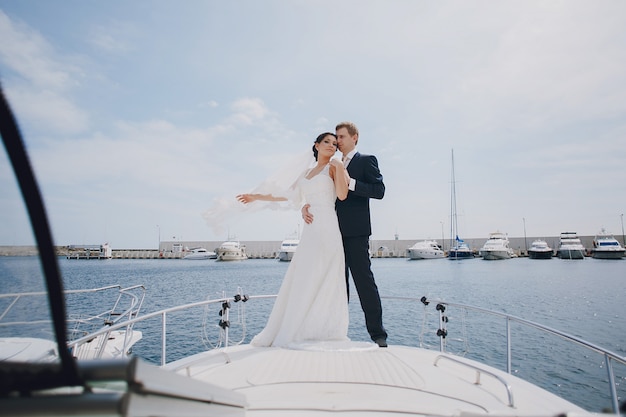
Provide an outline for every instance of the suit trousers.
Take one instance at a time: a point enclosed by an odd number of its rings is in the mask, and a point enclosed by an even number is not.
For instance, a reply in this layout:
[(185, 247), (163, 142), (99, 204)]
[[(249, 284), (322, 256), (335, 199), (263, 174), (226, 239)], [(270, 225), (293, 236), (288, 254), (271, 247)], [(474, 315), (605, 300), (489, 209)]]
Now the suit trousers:
[(372, 340), (376, 340), (382, 338), (386, 340), (387, 334), (383, 326), (382, 317), (382, 306), (378, 290), (371, 267), (371, 262), (369, 252), (369, 236), (357, 236), (355, 237), (343, 237), (343, 241), (346, 265), (346, 282), (348, 290), (348, 299), (350, 294), (349, 287), (349, 275), (351, 274), (356, 288), (365, 317), (366, 327)]

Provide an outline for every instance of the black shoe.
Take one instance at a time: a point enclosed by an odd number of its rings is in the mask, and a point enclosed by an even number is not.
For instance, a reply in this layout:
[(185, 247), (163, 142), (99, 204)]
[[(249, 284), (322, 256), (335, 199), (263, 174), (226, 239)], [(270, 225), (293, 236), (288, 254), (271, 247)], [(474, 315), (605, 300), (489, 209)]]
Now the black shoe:
[(379, 338), (374, 341), (379, 347), (383, 348), (388, 346), (386, 341), (387, 340), (383, 338)]

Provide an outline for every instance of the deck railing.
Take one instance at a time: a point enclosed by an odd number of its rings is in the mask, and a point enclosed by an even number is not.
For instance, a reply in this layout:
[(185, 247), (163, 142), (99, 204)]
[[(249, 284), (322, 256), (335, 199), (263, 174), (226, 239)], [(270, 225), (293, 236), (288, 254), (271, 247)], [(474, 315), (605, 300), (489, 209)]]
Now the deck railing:
[[(617, 363), (626, 366), (626, 357), (617, 354), (580, 338), (538, 323), (508, 314), (468, 305), (448, 302), (441, 300), (429, 300), (424, 297), (419, 298), (415, 297), (381, 296), (385, 300), (390, 300), (420, 303), (427, 305), (432, 303), (439, 314), (439, 328), (436, 332), (440, 339), (439, 350), (447, 354), (445, 339), (448, 333), (446, 310), (450, 307), (477, 312), (500, 318), (506, 322), (506, 371), (511, 374), (512, 350), (511, 323), (515, 322), (526, 327), (533, 328), (547, 334), (553, 335), (597, 353), (603, 356), (607, 374), (607, 379), (612, 406), (615, 413), (619, 414), (619, 402), (613, 365)], [(168, 319), (171, 314), (194, 308), (212, 305), (219, 305), (220, 309), (219, 326), (222, 333), (220, 346), (225, 347), (229, 345), (229, 327), (231, 303), (246, 302), (252, 300), (268, 299), (275, 298), (277, 295), (267, 295), (247, 296), (239, 293), (232, 297), (223, 297), (196, 302), (164, 309), (142, 315), (123, 322), (118, 322), (107, 329), (103, 329), (90, 335), (91, 337), (141, 322), (153, 319), (160, 319), (161, 323), (160, 330), (161, 357), (160, 362), (162, 366), (167, 365), (167, 341)], [(88, 338), (83, 338), (73, 342), (79, 344), (85, 342)]]

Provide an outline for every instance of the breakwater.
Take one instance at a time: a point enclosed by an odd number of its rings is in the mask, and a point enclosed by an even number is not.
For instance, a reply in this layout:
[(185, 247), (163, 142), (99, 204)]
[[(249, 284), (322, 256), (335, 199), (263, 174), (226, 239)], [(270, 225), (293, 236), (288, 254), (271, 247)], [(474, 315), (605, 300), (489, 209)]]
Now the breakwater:
[[(161, 241), (158, 249), (128, 249), (122, 248), (118, 249), (112, 248), (110, 259), (181, 259), (193, 248), (202, 247), (210, 251), (215, 251), (223, 241)], [(372, 239), (370, 243), (370, 250), (373, 258), (405, 258), (407, 248), (424, 239), (400, 239), (380, 240)], [(246, 252), (251, 259), (272, 259), (277, 257), (280, 250), (281, 241), (240, 241), (246, 248)], [(555, 251), (558, 247), (560, 237), (509, 237), (510, 246), (518, 256), (527, 256), (527, 250), (535, 239), (543, 238)], [(36, 256), (38, 252), (36, 246), (0, 246), (0, 256)], [(83, 259), (80, 245), (70, 245), (68, 246), (56, 246), (57, 255), (74, 259)], [(477, 253), (487, 239), (486, 237), (465, 239), (471, 249)], [(579, 236), (584, 247), (590, 251), (593, 246), (592, 241), (595, 236)], [(444, 250), (448, 249), (451, 243), (450, 239), (437, 240), (443, 242)], [(93, 254), (89, 259), (102, 259), (97, 254)]]

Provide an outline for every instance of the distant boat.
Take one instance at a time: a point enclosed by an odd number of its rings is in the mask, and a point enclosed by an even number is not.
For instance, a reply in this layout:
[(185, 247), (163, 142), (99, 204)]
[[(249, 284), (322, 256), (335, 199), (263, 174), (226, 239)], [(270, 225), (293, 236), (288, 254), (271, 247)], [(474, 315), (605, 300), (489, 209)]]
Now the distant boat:
[(67, 259), (112, 259), (112, 249), (108, 243), (105, 243), (101, 245), (84, 245), (78, 249), (75, 245), (70, 245), (69, 249), (70, 251), (68, 255), (67, 254)]
[(603, 229), (594, 237), (593, 244), (592, 257), (598, 259), (621, 259), (624, 257), (625, 249), (613, 236)]
[(576, 232), (563, 232), (560, 236), (559, 248), (557, 252), (560, 259), (584, 259), (585, 249), (578, 237)]
[(190, 253), (184, 256), (183, 259), (188, 260), (197, 260), (216, 259), (217, 257), (217, 253), (208, 251), (207, 249), (203, 248), (193, 248)]
[(412, 260), (425, 259), (434, 259), (445, 258), (445, 254), (441, 245), (437, 241), (433, 240), (425, 240), (415, 243), (412, 247), (407, 248), (406, 252), (408, 258)]
[(474, 254), (467, 244), (458, 236), (458, 229), (456, 205), (456, 192), (455, 181), (454, 158), (454, 154), (452, 149), (452, 162), (451, 201), (451, 240), (454, 236), (454, 241), (448, 253), (448, 258), (451, 260), (459, 260), (473, 258)]
[(538, 239), (533, 241), (530, 248), (528, 250), (528, 255), (530, 259), (551, 259), (554, 253), (552, 247), (551, 249), (545, 240)]
[(227, 241), (222, 243), (216, 251), (218, 261), (236, 261), (249, 259), (245, 251), (245, 246), (240, 244), (240, 242), (236, 241)]
[(279, 261), (287, 262), (291, 261), (296, 251), (297, 247), (299, 243), (299, 239), (286, 239), (282, 241), (280, 250), (278, 256)]
[(506, 234), (499, 232), (495, 232), (490, 234), (488, 239), (480, 250), (479, 255), (483, 257), (484, 260), (496, 260), (509, 259), (516, 256), (509, 245), (509, 240)]

